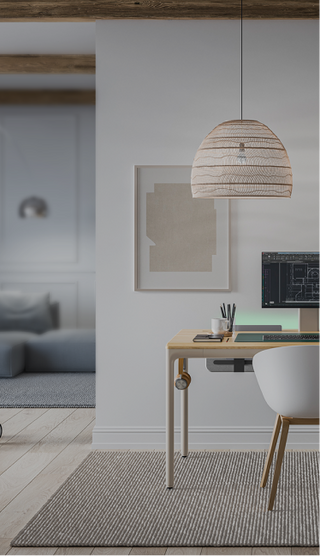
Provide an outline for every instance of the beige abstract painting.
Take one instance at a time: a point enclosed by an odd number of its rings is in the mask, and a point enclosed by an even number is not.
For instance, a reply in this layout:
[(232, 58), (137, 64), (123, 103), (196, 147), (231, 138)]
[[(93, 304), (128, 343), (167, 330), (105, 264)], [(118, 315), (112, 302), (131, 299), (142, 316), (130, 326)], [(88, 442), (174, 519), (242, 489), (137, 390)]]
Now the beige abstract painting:
[(217, 242), (216, 212), (214, 199), (192, 199), (190, 183), (155, 183), (153, 192), (146, 193), (146, 236), (155, 244), (150, 246), (149, 268), (150, 272), (212, 272), (212, 256), (216, 254)]
[(191, 165), (145, 165), (134, 167), (134, 291), (230, 291), (230, 207), (228, 199), (200, 199), (192, 198), (191, 185)]

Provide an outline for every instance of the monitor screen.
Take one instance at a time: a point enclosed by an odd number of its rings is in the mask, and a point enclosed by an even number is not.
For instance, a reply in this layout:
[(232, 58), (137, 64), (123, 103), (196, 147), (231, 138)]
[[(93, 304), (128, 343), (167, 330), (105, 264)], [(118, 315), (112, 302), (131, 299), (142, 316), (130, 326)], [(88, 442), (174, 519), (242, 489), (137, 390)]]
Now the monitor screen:
[(262, 252), (262, 308), (319, 308), (319, 252)]

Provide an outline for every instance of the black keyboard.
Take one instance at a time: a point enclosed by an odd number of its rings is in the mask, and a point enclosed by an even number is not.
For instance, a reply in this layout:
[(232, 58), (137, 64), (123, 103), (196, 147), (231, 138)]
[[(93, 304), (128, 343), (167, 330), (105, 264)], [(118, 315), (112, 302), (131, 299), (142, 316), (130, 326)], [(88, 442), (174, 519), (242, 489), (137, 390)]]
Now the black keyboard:
[(319, 333), (292, 333), (288, 334), (282, 333), (284, 334), (263, 334), (263, 341), (270, 342), (319, 342)]

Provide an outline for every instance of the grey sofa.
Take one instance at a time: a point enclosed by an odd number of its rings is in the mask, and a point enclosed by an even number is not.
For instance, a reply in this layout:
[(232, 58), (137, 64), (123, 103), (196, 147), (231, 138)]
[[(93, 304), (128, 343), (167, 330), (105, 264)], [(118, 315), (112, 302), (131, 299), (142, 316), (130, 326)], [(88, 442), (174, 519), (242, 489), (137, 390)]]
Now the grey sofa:
[(9, 307), (1, 305), (1, 296), (3, 301), (4, 295), (0, 293), (0, 377), (13, 377), (23, 372), (95, 372), (95, 329), (58, 329), (58, 305), (49, 305), (50, 319), (45, 326), (46, 330), (41, 333), (41, 328), (39, 314), (28, 316), (26, 310), (18, 315), (19, 311), (14, 311), (14, 317), (17, 322), (16, 326), (25, 330), (14, 330), (15, 324), (5, 319), (4, 314)]
[(0, 377), (12, 377), (24, 372), (52, 371), (59, 372), (95, 372), (95, 331), (92, 329), (62, 329), (58, 330), (53, 330), (42, 334), (38, 334), (25, 332), (0, 332)]

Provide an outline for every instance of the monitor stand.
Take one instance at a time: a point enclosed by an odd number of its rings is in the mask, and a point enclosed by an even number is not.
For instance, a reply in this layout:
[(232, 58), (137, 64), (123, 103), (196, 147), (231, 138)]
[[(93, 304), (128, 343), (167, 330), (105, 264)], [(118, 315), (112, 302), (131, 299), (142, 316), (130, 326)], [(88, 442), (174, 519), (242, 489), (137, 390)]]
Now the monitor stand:
[(319, 331), (319, 309), (314, 308), (306, 309), (308, 308), (298, 309), (299, 315), (299, 332), (310, 332)]

